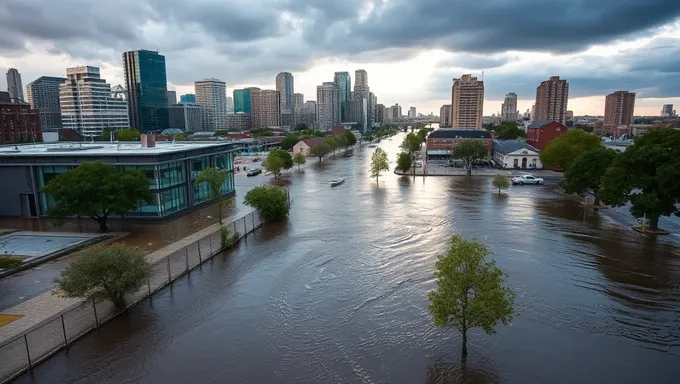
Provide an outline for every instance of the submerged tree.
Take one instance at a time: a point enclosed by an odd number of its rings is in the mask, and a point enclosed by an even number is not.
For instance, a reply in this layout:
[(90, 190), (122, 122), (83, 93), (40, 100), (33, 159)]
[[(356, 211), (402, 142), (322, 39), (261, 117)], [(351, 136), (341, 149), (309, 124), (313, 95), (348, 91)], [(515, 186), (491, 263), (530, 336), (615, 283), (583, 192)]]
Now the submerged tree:
[(489, 152), (483, 142), (476, 140), (466, 139), (453, 146), (452, 153), (452, 158), (455, 160), (462, 160), (467, 170), (468, 175), (471, 175), (471, 167), (474, 162), (481, 159), (488, 158)]
[(227, 200), (224, 199), (223, 194), (223, 186), (229, 176), (229, 172), (225, 170), (216, 168), (206, 168), (198, 175), (194, 181), (195, 184), (199, 185), (204, 183), (208, 186), (209, 199), (218, 206), (218, 220), (219, 224), (222, 224), (222, 212)]
[(616, 150), (610, 149), (601, 146), (585, 152), (577, 157), (564, 174), (565, 178), (560, 184), (567, 193), (576, 193), (582, 195), (591, 191), (595, 197), (594, 205), (599, 204), (600, 198), (600, 191), (605, 173), (619, 154)]
[(375, 177), (377, 184), (380, 172), (385, 171), (389, 171), (389, 161), (386, 152), (382, 148), (378, 147), (374, 152), (371, 159), (370, 168), (371, 177)]
[(502, 175), (495, 175), (492, 182), (493, 187), (498, 189), (498, 192), (500, 196), (500, 194), (502, 189), (508, 189), (510, 185), (508, 178)]

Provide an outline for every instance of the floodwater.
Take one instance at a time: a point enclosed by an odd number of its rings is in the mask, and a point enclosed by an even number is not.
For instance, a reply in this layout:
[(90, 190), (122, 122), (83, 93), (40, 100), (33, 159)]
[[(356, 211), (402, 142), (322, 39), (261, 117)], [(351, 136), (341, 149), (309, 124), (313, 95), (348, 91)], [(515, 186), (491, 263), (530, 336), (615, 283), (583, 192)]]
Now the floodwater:
[[(114, 320), (43, 363), (15, 382), (24, 383), (422, 383), (439, 371), (452, 382), (497, 383), (676, 383), (680, 374), (680, 242), (677, 234), (653, 239), (629, 230), (634, 221), (623, 208), (588, 212), (576, 201), (557, 194), (554, 179), (542, 187), (513, 187), (500, 196), (490, 187), (490, 178), (402, 178), (386, 171), (377, 183), (366, 173), (373, 148), (362, 148), (345, 159), (315, 165), (282, 181), (292, 191), (293, 207), (289, 221), (265, 226), (232, 252), (217, 257), (153, 298)], [(458, 367), (461, 339), (455, 330), (433, 328), (426, 293), (436, 287), (433, 273), (437, 253), (444, 251), (449, 237), (457, 233), (487, 242), (498, 265), (509, 275), (508, 283), (517, 293), (517, 316), (511, 325), (497, 327), (498, 334), (490, 336), (475, 330), (469, 340), (470, 353), (464, 374)], [(400, 136), (382, 143), (394, 164)], [(327, 180), (345, 176), (345, 184), (330, 189)], [(661, 225), (678, 232), (678, 221), (662, 220)]]

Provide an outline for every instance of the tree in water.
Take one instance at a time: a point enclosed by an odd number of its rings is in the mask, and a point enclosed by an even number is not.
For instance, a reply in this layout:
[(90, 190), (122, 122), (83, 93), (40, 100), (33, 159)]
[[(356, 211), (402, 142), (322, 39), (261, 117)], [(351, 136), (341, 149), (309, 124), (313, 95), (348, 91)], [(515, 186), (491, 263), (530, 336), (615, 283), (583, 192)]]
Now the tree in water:
[(379, 174), (383, 171), (389, 171), (389, 161), (386, 152), (382, 148), (378, 147), (374, 152), (371, 159), (370, 168), (371, 177), (376, 177), (376, 183), (378, 183)]
[(198, 185), (204, 183), (207, 185), (209, 194), (209, 199), (218, 206), (218, 220), (219, 224), (222, 224), (222, 212), (226, 201), (223, 197), (223, 186), (229, 176), (229, 172), (228, 171), (215, 168), (206, 168), (198, 175), (194, 181), (194, 183)]

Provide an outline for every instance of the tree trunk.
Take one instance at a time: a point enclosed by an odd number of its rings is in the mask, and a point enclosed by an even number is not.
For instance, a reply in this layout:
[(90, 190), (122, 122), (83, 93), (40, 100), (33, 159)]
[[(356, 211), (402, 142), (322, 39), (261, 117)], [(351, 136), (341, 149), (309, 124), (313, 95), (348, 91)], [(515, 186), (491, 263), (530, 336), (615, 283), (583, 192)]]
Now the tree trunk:
[(111, 298), (112, 301), (117, 311), (121, 311), (125, 309), (126, 307), (126, 302), (124, 297), (117, 297), (115, 298)]
[(100, 226), (100, 232), (103, 233), (107, 232), (108, 230), (107, 221), (107, 217), (96, 217), (98, 218), (93, 218)]
[(594, 197), (594, 203), (592, 203), (596, 206), (598, 206), (600, 202), (600, 200), (596, 194)]
[(222, 224), (222, 201), (220, 200), (218, 200), (218, 221), (221, 226)]
[(650, 222), (649, 228), (654, 230), (658, 229), (658, 225), (659, 217), (658, 215), (651, 215), (649, 219), (649, 224)]
[(465, 358), (466, 358), (468, 353), (467, 346), (467, 330), (464, 330), (462, 333), (462, 357)]
[(499, 196), (501, 194), (501, 190), (499, 187), (498, 192)]

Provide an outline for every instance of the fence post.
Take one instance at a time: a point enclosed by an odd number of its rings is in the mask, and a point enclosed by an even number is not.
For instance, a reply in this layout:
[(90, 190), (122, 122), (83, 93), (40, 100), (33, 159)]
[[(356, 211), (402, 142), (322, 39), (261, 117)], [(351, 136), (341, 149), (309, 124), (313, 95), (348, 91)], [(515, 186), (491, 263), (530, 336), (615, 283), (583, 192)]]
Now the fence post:
[(93, 298), (93, 306), (95, 318), (96, 324), (97, 329), (99, 326), (97, 311), (96, 306), (96, 302)]
[(188, 247), (185, 247), (185, 255), (186, 269), (188, 272), (189, 268), (188, 251)]
[(148, 295), (149, 296), (151, 296), (150, 282), (150, 278), (147, 278)]
[(255, 224), (254, 216), (254, 212), (252, 212), (250, 213), (252, 221), (253, 231), (256, 229)]
[(28, 334), (24, 334), (24, 338), (26, 349), (27, 357), (28, 359), (29, 369), (33, 370), (32, 369), (32, 365), (30, 353), (28, 344), (27, 335)]
[(64, 317), (63, 313), (61, 316), (61, 318), (62, 326), (64, 338), (66, 348), (68, 345), (68, 341), (66, 333)]
[[(200, 241), (197, 241), (196, 243), (198, 252), (199, 261), (202, 265), (202, 257), (200, 247)], [(212, 253), (212, 246), (211, 248), (211, 255)]]
[[(211, 236), (213, 235), (210, 235), (208, 236), (209, 242), (210, 255), (213, 255), (212, 243)], [(222, 228), (221, 226), (220, 228)]]
[(236, 233), (236, 221), (234, 221), (233, 223), (232, 221), (233, 228), (233, 232)]
[(169, 255), (166, 259), (167, 263), (168, 279), (169, 279), (168, 282), (170, 282), (172, 281), (171, 274), (170, 259), (171, 255)]
[(247, 227), (246, 216), (243, 217), (244, 225), (244, 237), (247, 236), (248, 232)]

